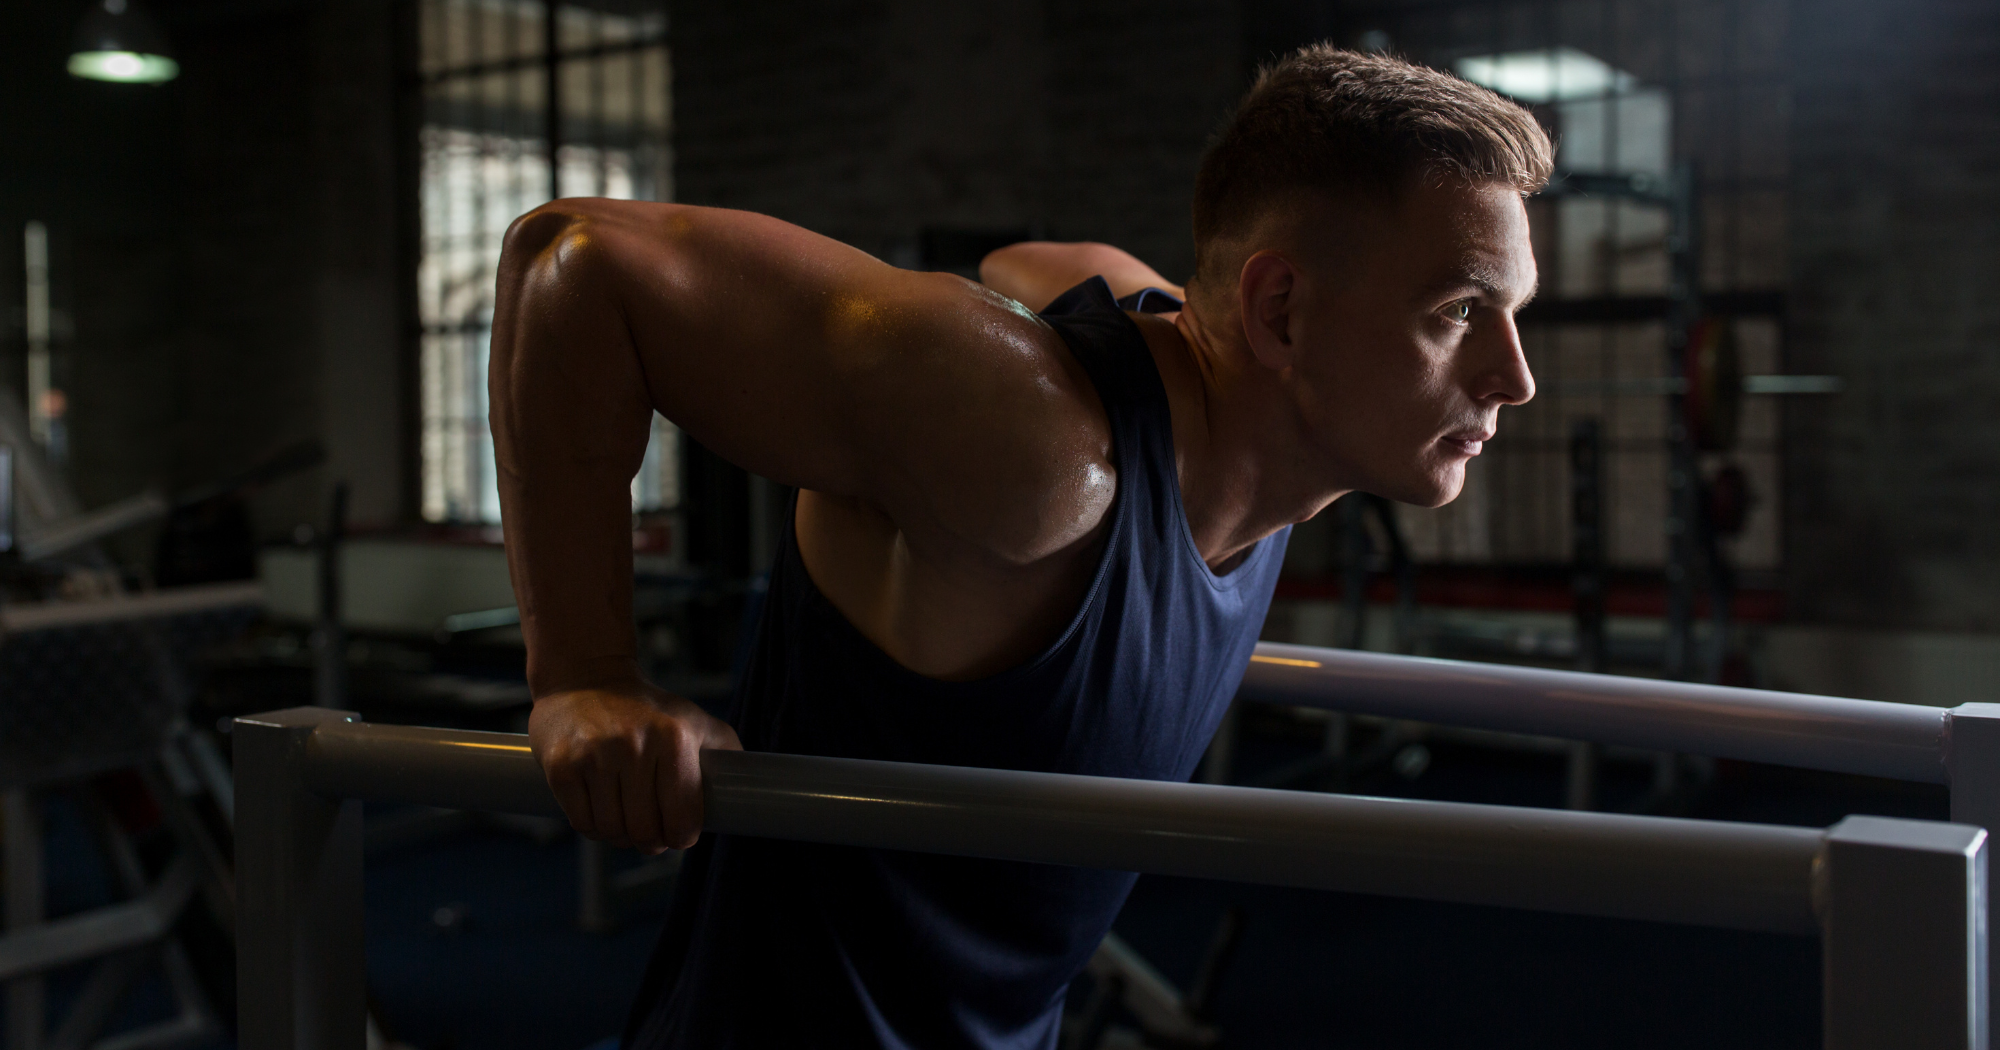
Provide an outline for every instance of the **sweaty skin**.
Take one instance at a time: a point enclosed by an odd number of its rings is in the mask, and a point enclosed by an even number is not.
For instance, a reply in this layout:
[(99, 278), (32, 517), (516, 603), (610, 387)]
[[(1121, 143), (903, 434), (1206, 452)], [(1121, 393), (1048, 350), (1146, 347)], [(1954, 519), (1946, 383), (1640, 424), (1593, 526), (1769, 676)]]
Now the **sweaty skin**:
[[(901, 271), (822, 236), (752, 213), (635, 202), (562, 199), (516, 220), (502, 253), (490, 375), (491, 408), (508, 555), (529, 652), (530, 741), (571, 823), (589, 836), (647, 849), (690, 846), (701, 827), (700, 749), (740, 747), (731, 728), (642, 680), (631, 623), (630, 479), (638, 468), (655, 408), (731, 462), (801, 490), (795, 528), (813, 582), (859, 631), (905, 667), (940, 679), (967, 680), (999, 672), (1041, 649), (1073, 612), (1086, 586), (1117, 484), (1102, 405), (1062, 341), (1032, 312), (1084, 276), (1105, 271), (1120, 296), (1148, 284), (1176, 290), (1135, 260), (1103, 245), (1025, 245), (995, 253), (981, 273), (1014, 298), (949, 275)], [(1276, 211), (1219, 251), (1235, 281), (1198, 281), (1178, 316), (1135, 316), (1168, 388), (1186, 513), (1201, 556), (1220, 570), (1255, 542), (1356, 488), (1427, 506), (1449, 501), (1504, 405), (1524, 403), (1534, 391), (1512, 318), (1536, 284), (1524, 207), (1509, 186), (1415, 185), (1389, 204), (1308, 203)]]
[[(1023, 242), (995, 250), (983, 259), (978, 270), (981, 283), (1039, 312), (1061, 294), (1092, 276), (1103, 276), (1119, 298), (1145, 288), (1157, 288), (1184, 300), (1187, 292), (1126, 252), (1110, 245), (1089, 242), (1075, 243)], [(1170, 321), (1175, 314), (1161, 314)]]

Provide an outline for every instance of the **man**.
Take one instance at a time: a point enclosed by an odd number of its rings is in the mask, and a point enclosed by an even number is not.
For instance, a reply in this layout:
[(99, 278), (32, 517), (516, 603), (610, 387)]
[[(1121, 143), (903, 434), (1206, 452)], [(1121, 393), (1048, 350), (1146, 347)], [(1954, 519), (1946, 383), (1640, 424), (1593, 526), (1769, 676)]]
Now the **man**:
[[(1493, 436), (1499, 409), (1533, 396), (1512, 317), (1536, 282), (1522, 197), (1548, 178), (1550, 143), (1528, 113), (1479, 87), (1383, 56), (1308, 47), (1263, 73), (1202, 163), (1194, 204), (1197, 266), (1182, 309), (1122, 311), (1113, 300), (1151, 287), (1182, 297), (1137, 261), (1100, 245), (1023, 245), (990, 256), (982, 271), (991, 286), (898, 269), (804, 230), (754, 214), (620, 201), (558, 201), (524, 217), (510, 230), (501, 268), (490, 391), (511, 568), (529, 648), (533, 747), (572, 823), (584, 834), (653, 851), (697, 843), (702, 805), (698, 752), (734, 748), (1180, 780), (1190, 775), (1243, 673), (1280, 566), (1286, 529), (1352, 489), (1434, 507), (1462, 486), (1465, 463)], [(1036, 866), (711, 836), (699, 840), (627, 1033), (626, 1047), (1053, 1047), (1066, 987), (1113, 920), (1132, 876)], [(800, 489), (729, 725), (637, 674), (630, 616), (629, 485), (656, 408), (705, 445), (750, 470)]]

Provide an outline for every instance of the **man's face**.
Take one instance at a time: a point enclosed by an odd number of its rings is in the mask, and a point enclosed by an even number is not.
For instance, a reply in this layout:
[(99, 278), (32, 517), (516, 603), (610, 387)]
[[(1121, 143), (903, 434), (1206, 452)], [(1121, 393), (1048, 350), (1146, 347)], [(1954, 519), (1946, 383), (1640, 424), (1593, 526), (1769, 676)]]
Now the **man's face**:
[(1525, 403), (1535, 390), (1511, 315), (1533, 295), (1537, 279), (1526, 214), (1519, 192), (1502, 183), (1426, 186), (1406, 191), (1394, 205), (1343, 209), (1338, 249), (1306, 254), (1325, 257), (1301, 266), (1296, 313), (1290, 323), (1299, 345), (1291, 380), (1316, 462), (1340, 488), (1356, 488), (1418, 506), (1442, 506), (1461, 491), (1467, 464), (1495, 434), (1500, 406)]

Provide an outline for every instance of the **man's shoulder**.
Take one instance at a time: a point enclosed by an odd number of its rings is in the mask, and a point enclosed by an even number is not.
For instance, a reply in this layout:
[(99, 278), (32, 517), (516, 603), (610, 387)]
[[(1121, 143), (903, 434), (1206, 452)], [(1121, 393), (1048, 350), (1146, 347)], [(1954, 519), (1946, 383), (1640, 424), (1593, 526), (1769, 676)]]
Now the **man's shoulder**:
[(894, 398), (908, 414), (888, 423), (901, 432), (909, 469), (902, 491), (889, 494), (884, 508), (905, 527), (921, 533), (934, 530), (1006, 561), (1033, 561), (1066, 548), (1095, 530), (1116, 491), (1109, 422), (1088, 371), (1057, 328), (1007, 297), (962, 279), (921, 275), (926, 317), (918, 324), (917, 345), (906, 348), (910, 373), (883, 375), (883, 382), (906, 387)]

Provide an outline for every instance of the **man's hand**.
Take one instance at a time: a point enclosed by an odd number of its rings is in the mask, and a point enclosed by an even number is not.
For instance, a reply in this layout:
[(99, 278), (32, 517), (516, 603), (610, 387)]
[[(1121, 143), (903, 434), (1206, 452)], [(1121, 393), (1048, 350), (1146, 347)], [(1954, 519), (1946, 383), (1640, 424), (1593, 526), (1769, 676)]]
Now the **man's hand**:
[(530, 744), (562, 809), (575, 829), (587, 837), (651, 852), (694, 845), (703, 821), (703, 788), (699, 754), (704, 749), (742, 750), (734, 730), (690, 701), (642, 683), (607, 688), (571, 690), (542, 697), (534, 703), (529, 723)]

